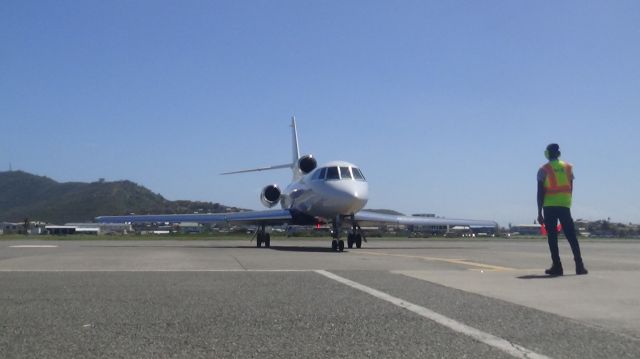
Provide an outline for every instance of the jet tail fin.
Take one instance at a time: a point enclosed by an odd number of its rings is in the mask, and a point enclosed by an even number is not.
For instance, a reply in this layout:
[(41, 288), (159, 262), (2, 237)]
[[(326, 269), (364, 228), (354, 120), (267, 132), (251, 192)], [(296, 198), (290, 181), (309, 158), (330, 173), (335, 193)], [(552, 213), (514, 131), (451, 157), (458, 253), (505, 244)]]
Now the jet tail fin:
[(291, 120), (292, 136), (292, 152), (293, 160), (291, 163), (287, 164), (269, 166), (251, 169), (243, 170), (221, 173), (221, 175), (226, 175), (243, 173), (264, 171), (277, 169), (288, 168), (292, 169), (295, 178), (296, 175), (298, 162), (300, 158), (299, 146), (298, 141), (297, 127), (296, 123), (295, 116), (292, 116)]
[(293, 167), (297, 163), (300, 158), (299, 144), (298, 141), (297, 127), (296, 123), (295, 116), (292, 116), (291, 120), (292, 136), (292, 152), (293, 158), (292, 165)]

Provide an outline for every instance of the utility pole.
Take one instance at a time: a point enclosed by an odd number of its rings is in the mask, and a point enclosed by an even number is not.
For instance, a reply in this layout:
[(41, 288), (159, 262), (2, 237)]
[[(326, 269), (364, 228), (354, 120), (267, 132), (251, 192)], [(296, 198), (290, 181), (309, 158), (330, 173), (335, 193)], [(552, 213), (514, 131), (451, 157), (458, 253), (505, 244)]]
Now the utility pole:
[(24, 234), (27, 235), (29, 234), (30, 224), (30, 222), (28, 218), (25, 218), (24, 221)]

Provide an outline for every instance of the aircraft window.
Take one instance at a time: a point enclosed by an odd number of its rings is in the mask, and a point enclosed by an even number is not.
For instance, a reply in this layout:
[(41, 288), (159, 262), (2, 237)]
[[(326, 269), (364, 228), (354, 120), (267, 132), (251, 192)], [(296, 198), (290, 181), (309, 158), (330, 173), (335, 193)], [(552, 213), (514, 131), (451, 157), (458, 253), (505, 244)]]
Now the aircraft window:
[(327, 170), (327, 174), (326, 179), (329, 180), (335, 180), (340, 179), (338, 169), (338, 167), (328, 167)]
[(326, 171), (326, 168), (321, 168), (316, 171), (313, 177), (313, 181), (314, 180), (324, 179)]
[(352, 169), (353, 175), (356, 180), (365, 181), (367, 181), (366, 180), (361, 172), (358, 168), (354, 167), (352, 167)]
[(344, 180), (345, 179), (352, 179), (351, 172), (350, 174), (349, 167), (339, 167), (340, 171), (341, 178)]

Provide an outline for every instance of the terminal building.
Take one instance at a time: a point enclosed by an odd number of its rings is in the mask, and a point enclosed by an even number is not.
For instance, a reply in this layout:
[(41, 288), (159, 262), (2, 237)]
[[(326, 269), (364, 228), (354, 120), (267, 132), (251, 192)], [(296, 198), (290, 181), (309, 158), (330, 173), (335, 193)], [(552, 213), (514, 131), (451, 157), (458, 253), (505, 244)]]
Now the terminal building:
[(25, 231), (25, 223), (23, 222), (14, 223), (10, 222), (0, 222), (0, 234), (27, 234), (34, 235), (41, 234), (45, 233), (44, 224), (43, 222), (30, 222)]
[(75, 228), (75, 233), (78, 234), (104, 235), (117, 234), (127, 234), (133, 232), (131, 224), (117, 223), (68, 223), (64, 226), (70, 226)]
[(91, 223), (68, 223), (64, 225), (50, 225), (40, 222), (30, 222), (25, 232), (25, 223), (0, 222), (0, 234), (21, 234), (38, 235), (42, 234), (55, 235), (61, 235), (84, 234), (88, 235), (115, 234), (127, 234), (133, 232), (130, 224), (113, 224)]

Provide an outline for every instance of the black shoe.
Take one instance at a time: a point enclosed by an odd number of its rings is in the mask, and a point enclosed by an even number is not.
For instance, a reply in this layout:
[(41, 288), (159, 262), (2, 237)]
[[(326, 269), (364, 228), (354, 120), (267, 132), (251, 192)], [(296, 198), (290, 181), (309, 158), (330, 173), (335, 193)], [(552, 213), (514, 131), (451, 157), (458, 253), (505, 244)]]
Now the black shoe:
[(576, 263), (576, 275), (584, 275), (588, 274), (588, 272), (586, 268), (584, 266), (582, 262), (578, 263)]
[(546, 270), (545, 271), (546, 274), (552, 276), (562, 276), (563, 274), (563, 268), (561, 263), (554, 263), (551, 268), (550, 268)]

